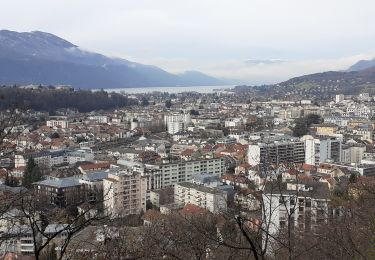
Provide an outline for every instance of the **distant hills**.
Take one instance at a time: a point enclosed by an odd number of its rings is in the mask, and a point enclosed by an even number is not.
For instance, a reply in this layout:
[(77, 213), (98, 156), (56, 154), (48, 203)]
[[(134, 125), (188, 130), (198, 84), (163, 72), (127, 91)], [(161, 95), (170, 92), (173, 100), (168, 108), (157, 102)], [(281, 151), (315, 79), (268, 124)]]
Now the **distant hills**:
[(371, 60), (361, 60), (356, 63), (349, 68), (348, 71), (358, 71), (365, 70), (370, 68), (375, 67), (375, 58)]
[(288, 97), (295, 100), (306, 98), (312, 98), (320, 100), (327, 100), (332, 99), (332, 95), (339, 94), (354, 95), (365, 92), (375, 96), (375, 65), (371, 66), (375, 61), (375, 60), (361, 61), (355, 64), (345, 71), (331, 71), (295, 77), (283, 82), (277, 84), (256, 86), (236, 86), (235, 90), (239, 92), (248, 91), (252, 92), (254, 96), (261, 96), (267, 98), (273, 98)]
[(212, 77), (196, 71), (190, 71), (180, 74), (173, 74), (154, 66), (145, 65), (118, 58), (112, 58), (96, 53), (82, 50), (77, 46), (67, 41), (52, 34), (38, 31), (21, 33), (7, 30), (0, 30), (0, 85), (11, 85), (15, 84), (19, 85), (32, 84), (55, 85), (71, 85), (77, 88), (114, 88), (137, 87), (166, 86), (187, 86), (210, 85), (221, 85), (227, 83), (222, 80)]
[(364, 61), (360, 61), (353, 65), (346, 71), (331, 71), (306, 75), (292, 78), (284, 82), (274, 85), (275, 87), (282, 88), (288, 91), (295, 91), (307, 93), (322, 92), (329, 94), (341, 93), (346, 94), (356, 94), (362, 92), (369, 92), (375, 94), (375, 58), (374, 60)]

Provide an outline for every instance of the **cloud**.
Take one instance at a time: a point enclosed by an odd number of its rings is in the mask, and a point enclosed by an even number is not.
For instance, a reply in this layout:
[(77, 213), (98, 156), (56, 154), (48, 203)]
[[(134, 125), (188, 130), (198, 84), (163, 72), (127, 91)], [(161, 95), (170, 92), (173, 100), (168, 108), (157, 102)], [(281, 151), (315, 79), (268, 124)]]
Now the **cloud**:
[(277, 64), (286, 62), (285, 60), (277, 59), (250, 59), (245, 61), (245, 64), (251, 66), (258, 65), (262, 65), (267, 64), (265, 65), (273, 64)]
[(328, 70), (345, 69), (358, 60), (357, 53), (368, 53), (374, 50), (375, 42), (374, 17), (375, 2), (371, 0), (318, 0), (312, 1), (290, 0), (204, 0), (177, 1), (173, 0), (120, 0), (67, 0), (61, 1), (39, 0), (29, 1), (14, 0), (2, 2), (1, 9), (0, 24), (5, 29), (20, 31), (41, 30), (55, 34), (76, 44), (82, 48), (108, 55), (159, 66), (171, 72), (180, 72), (186, 70), (199, 70), (216, 76), (239, 79), (247, 82), (262, 83), (276, 82), (294, 76)]
[(237, 79), (242, 82), (252, 84), (258, 84), (277, 83), (288, 79), (294, 77), (303, 75), (328, 71), (336, 71), (345, 70), (358, 61), (364, 59), (371, 59), (375, 56), (375, 52), (371, 53), (351, 56), (334, 59), (319, 59), (301, 60), (272, 62), (261, 62), (249, 64), (247, 61), (243, 62), (233, 62), (223, 63), (219, 66), (213, 67), (210, 70), (208, 67), (206, 71), (212, 75), (225, 78)]
[(187, 59), (174, 59), (160, 58), (136, 60), (136, 57), (126, 57), (131, 60), (135, 60), (142, 63), (155, 65), (173, 73), (180, 73), (187, 70), (198, 70), (212, 76), (231, 80), (235, 83), (242, 84), (263, 84), (278, 83), (289, 79), (293, 77), (322, 72), (327, 71), (337, 71), (346, 70), (358, 61), (371, 59), (375, 57), (375, 51), (369, 53), (344, 57), (339, 58), (325, 59), (288, 60), (275, 59), (255, 60), (228, 60), (210, 61), (208, 60), (202, 61)]

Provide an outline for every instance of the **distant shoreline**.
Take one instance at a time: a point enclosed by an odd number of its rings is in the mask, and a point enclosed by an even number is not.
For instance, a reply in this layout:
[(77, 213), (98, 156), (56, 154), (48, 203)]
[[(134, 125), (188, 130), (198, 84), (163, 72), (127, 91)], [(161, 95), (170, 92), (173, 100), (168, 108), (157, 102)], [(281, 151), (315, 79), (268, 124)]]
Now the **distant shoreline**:
[(90, 90), (94, 91), (99, 91), (102, 89), (108, 92), (111, 92), (122, 93), (122, 92), (130, 94), (136, 94), (151, 93), (156, 91), (159, 92), (177, 93), (186, 92), (210, 93), (213, 93), (219, 91), (223, 91), (231, 89), (235, 87), (235, 85), (214, 85), (212, 86), (187, 86), (165, 87), (143, 87), (121, 88), (109, 88), (93, 89)]

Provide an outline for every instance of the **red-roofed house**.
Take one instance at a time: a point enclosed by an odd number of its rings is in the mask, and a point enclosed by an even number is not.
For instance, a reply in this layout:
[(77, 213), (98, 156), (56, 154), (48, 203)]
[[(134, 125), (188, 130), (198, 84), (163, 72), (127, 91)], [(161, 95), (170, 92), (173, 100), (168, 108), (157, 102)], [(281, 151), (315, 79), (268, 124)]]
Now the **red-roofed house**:
[(209, 212), (208, 210), (193, 204), (187, 203), (182, 210), (179, 211), (183, 214), (190, 214), (194, 215), (199, 214), (207, 214)]

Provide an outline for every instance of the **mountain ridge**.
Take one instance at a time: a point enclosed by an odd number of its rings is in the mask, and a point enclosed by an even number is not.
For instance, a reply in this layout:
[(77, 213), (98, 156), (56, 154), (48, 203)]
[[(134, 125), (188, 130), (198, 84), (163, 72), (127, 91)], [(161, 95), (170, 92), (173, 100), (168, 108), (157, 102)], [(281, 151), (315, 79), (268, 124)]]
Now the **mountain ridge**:
[(155, 66), (142, 64), (119, 58), (111, 58), (101, 54), (89, 51), (83, 50), (74, 44), (53, 34), (39, 31), (25, 32), (17, 32), (6, 30), (0, 30), (0, 84), (6, 85), (21, 84), (32, 84), (55, 85), (64, 84), (79, 88), (115, 88), (138, 87), (175, 86), (202, 85), (219, 85), (225, 83), (221, 80), (199, 72), (194, 74), (187, 72), (180, 74), (173, 74)]
[(351, 66), (348, 70), (349, 71), (358, 71), (365, 70), (370, 68), (375, 67), (375, 58), (374, 58), (370, 60), (361, 60)]

